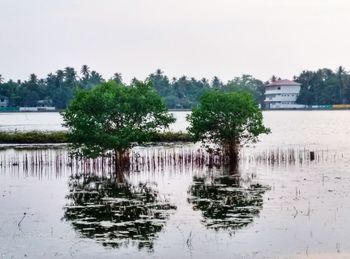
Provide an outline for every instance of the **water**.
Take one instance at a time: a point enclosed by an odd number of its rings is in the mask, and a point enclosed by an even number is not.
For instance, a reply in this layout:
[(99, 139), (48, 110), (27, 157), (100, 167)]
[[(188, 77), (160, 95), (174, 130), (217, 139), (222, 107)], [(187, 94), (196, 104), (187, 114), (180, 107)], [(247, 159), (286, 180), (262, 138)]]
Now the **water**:
[[(350, 226), (348, 222), (350, 215), (350, 176), (349, 172), (350, 152), (350, 117), (348, 111), (292, 112), (264, 112), (265, 122), (272, 129), (272, 134), (262, 137), (259, 144), (241, 150), (242, 157), (238, 171), (233, 172), (222, 168), (210, 168), (186, 161), (182, 154), (197, 153), (198, 145), (170, 145), (133, 149), (133, 156), (151, 158), (155, 155), (164, 159), (134, 167), (129, 174), (116, 176), (106, 170), (102, 172), (99, 166), (90, 164), (89, 168), (74, 163), (70, 168), (67, 152), (64, 148), (30, 150), (19, 148), (0, 151), (0, 258), (116, 258), (310, 258), (348, 258), (350, 254)], [(309, 151), (315, 152), (315, 160), (310, 162)], [(23, 161), (27, 161), (28, 166), (24, 166)]]
[[(66, 130), (66, 128), (62, 126), (63, 122), (62, 116), (57, 112), (22, 112), (18, 113), (0, 113), (0, 130), (9, 131), (19, 130), (20, 131), (30, 131), (34, 130), (43, 131), (57, 131)], [(186, 115), (189, 113), (184, 111), (177, 112), (171, 112), (177, 120), (177, 123), (172, 125), (169, 130), (178, 131), (186, 131), (187, 124), (186, 119)]]

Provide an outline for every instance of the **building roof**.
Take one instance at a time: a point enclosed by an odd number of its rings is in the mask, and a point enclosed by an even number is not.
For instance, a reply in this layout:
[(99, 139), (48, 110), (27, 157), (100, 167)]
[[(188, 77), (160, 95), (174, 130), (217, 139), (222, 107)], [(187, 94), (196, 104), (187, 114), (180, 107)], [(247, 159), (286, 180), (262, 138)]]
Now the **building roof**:
[(266, 86), (300, 86), (301, 84), (294, 81), (283, 79), (285, 80), (277, 80), (273, 82), (272, 82)]

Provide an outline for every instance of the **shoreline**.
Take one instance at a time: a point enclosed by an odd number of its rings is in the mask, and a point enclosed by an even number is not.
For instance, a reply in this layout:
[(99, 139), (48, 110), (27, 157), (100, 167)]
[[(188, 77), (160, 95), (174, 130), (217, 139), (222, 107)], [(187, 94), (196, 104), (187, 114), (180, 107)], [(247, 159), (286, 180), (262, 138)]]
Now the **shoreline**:
[[(349, 111), (350, 109), (350, 108), (309, 108), (295, 109), (283, 108), (280, 108), (276, 109), (262, 109), (263, 112), (268, 111)], [(59, 110), (54, 110), (48, 111), (50, 110), (44, 111), (26, 111), (8, 110), (9, 111), (0, 110), (0, 114), (5, 113), (60, 113), (66, 111), (63, 109), (57, 109)], [(193, 110), (189, 109), (169, 109), (169, 112), (190, 112)]]
[[(68, 135), (68, 131), (6, 131), (0, 131), (0, 145), (33, 144), (69, 144)], [(183, 143), (194, 142), (190, 134), (182, 132), (158, 132), (150, 138), (148, 142), (162, 143), (167, 142), (185, 142)]]

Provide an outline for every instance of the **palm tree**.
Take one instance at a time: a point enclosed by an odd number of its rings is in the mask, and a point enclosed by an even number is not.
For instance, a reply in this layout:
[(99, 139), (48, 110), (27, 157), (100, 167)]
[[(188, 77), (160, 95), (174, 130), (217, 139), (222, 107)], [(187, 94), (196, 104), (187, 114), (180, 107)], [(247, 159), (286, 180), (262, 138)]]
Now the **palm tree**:
[(35, 74), (31, 74), (29, 80), (30, 83), (35, 84), (36, 84), (38, 79), (36, 75)]
[(113, 80), (118, 84), (123, 84), (122, 75), (121, 73), (114, 73), (112, 80)]
[(344, 101), (344, 75), (346, 75), (346, 73), (345, 69), (341, 66), (339, 66), (339, 67), (336, 73), (337, 73), (338, 80), (339, 84), (339, 99), (340, 103), (344, 103), (345, 99)]
[(81, 69), (81, 73), (85, 79), (88, 79), (90, 75), (90, 69), (87, 65), (83, 65)]
[(73, 84), (76, 80), (77, 74), (74, 68), (70, 67), (66, 67), (64, 70), (64, 73), (65, 81), (69, 83), (69, 84)]
[(213, 88), (219, 89), (222, 88), (223, 84), (220, 79), (216, 76), (214, 76), (214, 77), (211, 84), (212, 85), (212, 89)]
[(57, 86), (61, 88), (63, 82), (64, 76), (64, 71), (62, 70), (57, 70), (56, 72)]
[(162, 72), (161, 69), (157, 69), (156, 71), (156, 75), (157, 75), (159, 76), (163, 74), (163, 70)]

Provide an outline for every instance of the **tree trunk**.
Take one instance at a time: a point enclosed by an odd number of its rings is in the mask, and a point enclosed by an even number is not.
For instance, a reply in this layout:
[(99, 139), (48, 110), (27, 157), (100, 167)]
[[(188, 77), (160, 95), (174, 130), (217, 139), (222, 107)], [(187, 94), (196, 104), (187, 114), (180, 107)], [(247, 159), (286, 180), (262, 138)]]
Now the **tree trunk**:
[(228, 164), (230, 167), (231, 168), (237, 168), (238, 163), (239, 159), (239, 146), (235, 140), (233, 140), (228, 143), (227, 151), (226, 151), (228, 158)]
[(118, 172), (123, 172), (128, 170), (130, 165), (129, 157), (129, 153), (124, 151), (125, 150), (114, 150), (114, 161), (115, 171)]

